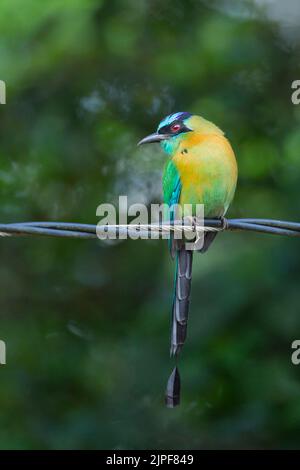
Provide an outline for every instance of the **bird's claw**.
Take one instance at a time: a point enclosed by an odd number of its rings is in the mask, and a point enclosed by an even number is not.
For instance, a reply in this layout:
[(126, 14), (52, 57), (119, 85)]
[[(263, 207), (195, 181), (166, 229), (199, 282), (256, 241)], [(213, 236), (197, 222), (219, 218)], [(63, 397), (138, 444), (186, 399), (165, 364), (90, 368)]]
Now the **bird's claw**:
[(228, 219), (223, 216), (221, 218), (220, 216), (221, 224), (222, 222), (221, 229), (222, 231), (227, 230), (228, 230), (229, 226), (229, 224)]

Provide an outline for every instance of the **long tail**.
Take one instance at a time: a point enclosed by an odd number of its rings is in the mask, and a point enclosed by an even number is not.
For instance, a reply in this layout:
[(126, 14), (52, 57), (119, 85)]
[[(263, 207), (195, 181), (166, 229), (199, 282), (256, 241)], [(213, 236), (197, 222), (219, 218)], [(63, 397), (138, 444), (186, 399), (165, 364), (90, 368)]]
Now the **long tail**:
[[(171, 252), (172, 258), (176, 253), (176, 266), (174, 288), (174, 293), (172, 311), (171, 347), (170, 354), (177, 357), (181, 350), (185, 341), (187, 334), (187, 326), (191, 291), (193, 250), (186, 250), (184, 243), (179, 245), (173, 242), (171, 245)], [(180, 405), (180, 376), (177, 364), (171, 374), (168, 380), (165, 396), (165, 402), (168, 407), (172, 408)], [(205, 234), (203, 247), (199, 250), (202, 254), (207, 250), (214, 239), (217, 233), (209, 232)]]
[[(192, 271), (193, 251), (186, 249), (183, 243), (179, 248), (177, 245), (176, 254), (176, 266), (174, 288), (174, 293), (172, 311), (171, 347), (170, 352), (171, 356), (176, 356), (180, 353), (186, 338), (191, 288), (192, 278)], [(199, 251), (203, 254), (207, 250), (217, 234), (217, 232), (209, 232), (205, 234), (203, 248)]]
[(177, 356), (182, 348), (186, 338), (191, 288), (193, 251), (186, 250), (184, 244), (177, 250), (176, 259), (176, 265), (174, 289), (174, 294), (172, 310), (171, 348), (170, 352), (171, 356)]

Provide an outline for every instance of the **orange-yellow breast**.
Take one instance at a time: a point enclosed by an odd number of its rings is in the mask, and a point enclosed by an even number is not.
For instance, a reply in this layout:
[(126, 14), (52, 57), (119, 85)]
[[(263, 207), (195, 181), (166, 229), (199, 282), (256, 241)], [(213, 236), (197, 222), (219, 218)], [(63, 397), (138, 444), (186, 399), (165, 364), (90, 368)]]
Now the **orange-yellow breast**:
[(229, 142), (221, 133), (215, 134), (214, 133), (202, 134), (196, 132), (186, 133), (186, 137), (182, 139), (175, 154), (172, 159), (179, 173), (182, 186), (180, 200), (180, 204), (204, 204), (205, 217), (219, 217), (225, 214), (233, 198), (236, 186), (237, 178), (237, 165), (234, 153)]

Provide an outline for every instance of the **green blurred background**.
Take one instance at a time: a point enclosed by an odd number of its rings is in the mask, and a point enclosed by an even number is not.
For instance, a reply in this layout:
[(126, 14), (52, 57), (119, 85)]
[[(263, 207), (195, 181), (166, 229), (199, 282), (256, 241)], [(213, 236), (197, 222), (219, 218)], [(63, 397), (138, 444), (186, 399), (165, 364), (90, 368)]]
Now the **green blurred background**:
[[(170, 411), (163, 406), (164, 387), (173, 364), (169, 357), (169, 328), (173, 267), (164, 241), (125, 241), (118, 243), (28, 237), (0, 240), (0, 338), (7, 342), (7, 366), (0, 366), (0, 449), (82, 449), (295, 448), (300, 447), (300, 368), (291, 364), (291, 342), (300, 337), (300, 241), (293, 239), (246, 233), (221, 234), (207, 254), (195, 257), (189, 336), (180, 363), (183, 388), (181, 407)], [(239, 184), (229, 217), (268, 217), (299, 221), (300, 129), (300, 107), (291, 103), (291, 82), (300, 78), (299, 3), (262, 0), (251, 1), (141, 0), (0, 0), (0, 78), (7, 83), (7, 104), (0, 107), (0, 182), (1, 222), (52, 220), (97, 223), (96, 208), (101, 202), (116, 202), (119, 194), (128, 194), (130, 202), (158, 202), (161, 197), (161, 172), (166, 158), (158, 146), (136, 149), (136, 141), (154, 130), (160, 119), (170, 112), (188, 111), (203, 115), (225, 130), (236, 152), (239, 166)]]

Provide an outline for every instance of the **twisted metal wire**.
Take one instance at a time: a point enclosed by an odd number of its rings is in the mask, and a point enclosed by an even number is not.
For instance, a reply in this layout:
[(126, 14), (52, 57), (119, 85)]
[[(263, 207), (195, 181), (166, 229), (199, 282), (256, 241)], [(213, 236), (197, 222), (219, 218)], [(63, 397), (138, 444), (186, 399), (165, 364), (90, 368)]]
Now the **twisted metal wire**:
[(4, 224), (0, 224), (0, 236), (4, 237), (31, 236), (44, 236), (64, 238), (83, 239), (95, 239), (102, 235), (108, 237), (113, 236), (116, 238), (133, 235), (137, 236), (137, 232), (141, 237), (150, 239), (153, 232), (162, 235), (167, 230), (196, 231), (247, 231), (292, 237), (300, 237), (300, 223), (280, 220), (249, 218), (242, 219), (226, 219), (226, 223), (218, 219), (204, 219), (204, 226), (191, 226), (191, 224), (183, 224), (179, 221), (171, 222), (163, 222), (163, 224), (134, 225), (130, 224), (126, 225), (99, 225), (83, 224), (63, 222), (23, 222)]

